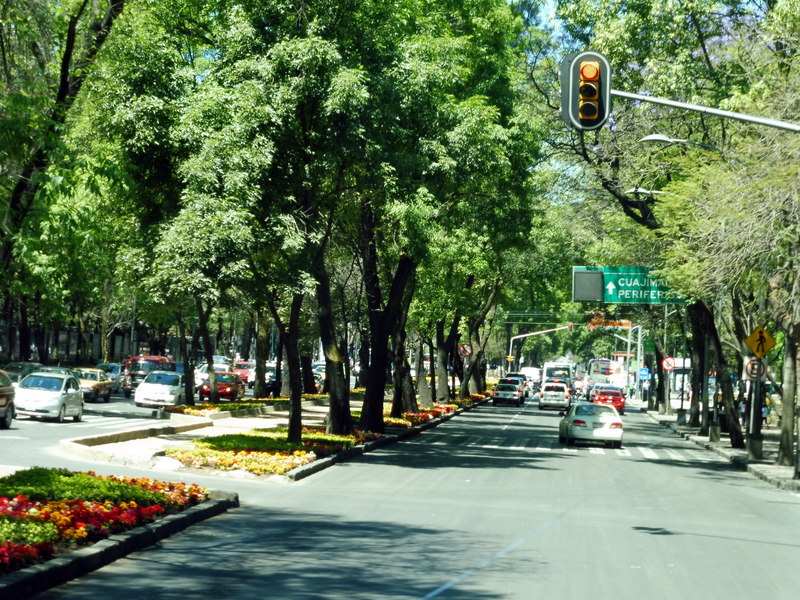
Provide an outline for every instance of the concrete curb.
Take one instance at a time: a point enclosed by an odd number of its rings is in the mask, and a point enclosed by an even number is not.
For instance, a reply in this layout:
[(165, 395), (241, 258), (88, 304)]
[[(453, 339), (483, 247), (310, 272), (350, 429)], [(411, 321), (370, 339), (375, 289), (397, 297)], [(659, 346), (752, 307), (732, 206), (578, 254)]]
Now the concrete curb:
[(16, 571), (0, 577), (0, 596), (5, 600), (21, 600), (62, 584), (105, 566), (131, 553), (142, 549), (185, 529), (191, 525), (239, 506), (238, 494), (218, 491), (209, 492), (211, 499), (179, 513), (167, 516), (154, 522), (123, 533), (113, 535), (103, 540), (40, 564)]

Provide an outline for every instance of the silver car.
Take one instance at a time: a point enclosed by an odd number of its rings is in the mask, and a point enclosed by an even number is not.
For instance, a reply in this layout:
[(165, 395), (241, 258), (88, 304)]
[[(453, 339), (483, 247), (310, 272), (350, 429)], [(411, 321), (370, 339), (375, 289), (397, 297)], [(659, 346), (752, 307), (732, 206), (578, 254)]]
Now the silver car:
[(44, 371), (35, 371), (24, 378), (17, 384), (15, 403), (16, 413), (32, 417), (49, 418), (62, 422), (70, 415), (76, 423), (82, 419), (84, 408), (84, 396), (77, 378), (70, 374)]

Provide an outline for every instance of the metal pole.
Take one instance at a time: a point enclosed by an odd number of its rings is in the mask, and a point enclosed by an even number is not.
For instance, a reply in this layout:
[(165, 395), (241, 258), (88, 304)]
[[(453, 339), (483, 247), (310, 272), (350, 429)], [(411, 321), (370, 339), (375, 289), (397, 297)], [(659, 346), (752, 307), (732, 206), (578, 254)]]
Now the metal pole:
[(656, 104), (698, 112), (745, 122), (753, 123), (794, 132), (800, 132), (800, 125), (789, 123), (782, 121), (733, 112), (692, 104), (655, 97), (619, 91), (611, 89), (609, 95), (623, 98)]

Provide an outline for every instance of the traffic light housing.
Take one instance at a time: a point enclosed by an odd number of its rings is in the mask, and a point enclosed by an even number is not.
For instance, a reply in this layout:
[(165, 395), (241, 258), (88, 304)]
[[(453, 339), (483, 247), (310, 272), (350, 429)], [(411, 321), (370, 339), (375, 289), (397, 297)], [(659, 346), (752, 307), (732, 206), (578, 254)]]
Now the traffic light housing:
[(606, 121), (611, 111), (610, 94), (610, 66), (606, 58), (597, 52), (585, 51), (565, 58), (561, 66), (561, 116), (569, 125), (578, 130), (594, 130), (600, 128)]

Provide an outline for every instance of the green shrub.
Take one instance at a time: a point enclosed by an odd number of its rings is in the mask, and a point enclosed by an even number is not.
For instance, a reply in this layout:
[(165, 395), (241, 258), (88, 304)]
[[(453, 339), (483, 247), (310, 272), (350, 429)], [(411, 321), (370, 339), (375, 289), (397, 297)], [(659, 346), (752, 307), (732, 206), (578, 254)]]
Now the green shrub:
[(57, 529), (54, 523), (50, 522), (43, 522), (20, 519), (5, 515), (0, 515), (0, 540), (12, 542), (16, 544), (20, 544), (33, 545), (42, 542), (51, 542), (57, 540), (58, 534)]
[(50, 469), (39, 467), (34, 467), (29, 469), (21, 470), (0, 479), (0, 496), (11, 497), (21, 494), (32, 500), (58, 500), (89, 499), (100, 502), (109, 501), (115, 503), (134, 501), (141, 505), (162, 504), (167, 501), (166, 496), (156, 491), (148, 490), (121, 482), (99, 478), (86, 474), (57, 469)]

